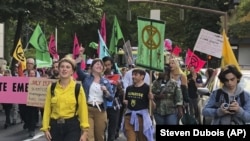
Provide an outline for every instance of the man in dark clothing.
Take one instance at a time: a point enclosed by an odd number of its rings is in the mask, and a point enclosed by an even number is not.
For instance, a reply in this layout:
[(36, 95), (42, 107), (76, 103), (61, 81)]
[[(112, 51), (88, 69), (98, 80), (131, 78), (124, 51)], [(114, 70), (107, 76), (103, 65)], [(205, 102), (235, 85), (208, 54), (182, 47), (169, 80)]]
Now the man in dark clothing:
[(190, 72), (187, 76), (188, 82), (188, 93), (189, 97), (190, 111), (191, 115), (193, 115), (198, 121), (200, 114), (198, 108), (198, 103), (199, 97), (197, 93), (197, 89), (198, 87), (202, 87), (202, 83), (203, 84), (201, 75), (195, 71), (194, 67), (193, 66), (189, 68)]
[[(119, 124), (119, 118), (121, 106), (122, 106), (119, 97), (123, 96), (124, 93), (123, 88), (121, 84), (121, 77), (120, 75), (114, 66), (115, 66), (113, 59), (113, 58), (107, 56), (102, 59), (105, 67), (104, 76), (105, 77), (110, 80), (110, 82), (112, 85), (112, 89), (115, 94), (114, 101), (108, 103), (107, 111), (108, 125), (107, 131), (108, 131), (107, 141), (114, 141), (117, 133), (116, 134), (118, 126), (119, 128), (118, 122)], [(117, 78), (119, 78), (116, 80), (114, 79), (116, 74)]]

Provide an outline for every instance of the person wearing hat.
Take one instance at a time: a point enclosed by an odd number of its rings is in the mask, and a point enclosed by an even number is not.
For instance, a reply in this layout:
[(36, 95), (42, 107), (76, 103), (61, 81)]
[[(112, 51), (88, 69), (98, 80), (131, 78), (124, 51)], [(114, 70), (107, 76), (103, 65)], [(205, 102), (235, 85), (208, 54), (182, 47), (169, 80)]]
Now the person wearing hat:
[(88, 131), (90, 127), (88, 117), (88, 111), (85, 93), (81, 85), (77, 99), (75, 92), (76, 82), (72, 76), (76, 68), (75, 61), (71, 58), (64, 58), (59, 61), (58, 67), (59, 73), (59, 78), (56, 83), (54, 91), (54, 96), (52, 96), (51, 89), (51, 85), (48, 86), (44, 108), (43, 120), (42, 125), (41, 131), (43, 131), (45, 136), (48, 141), (52, 140), (55, 141), (87, 141)]

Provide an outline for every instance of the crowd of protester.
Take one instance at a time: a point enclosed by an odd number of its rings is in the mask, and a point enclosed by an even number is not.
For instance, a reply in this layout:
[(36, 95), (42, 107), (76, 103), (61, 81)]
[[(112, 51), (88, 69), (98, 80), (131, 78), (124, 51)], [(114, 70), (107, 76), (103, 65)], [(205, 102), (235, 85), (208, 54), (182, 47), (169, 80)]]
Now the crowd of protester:
[[(60, 60), (53, 62), (51, 68), (41, 69), (36, 67), (36, 61), (32, 58), (27, 58), (26, 71), (20, 72), (17, 68), (13, 76), (10, 70), (1, 68), (1, 77), (44, 77), (50, 79), (56, 79), (56, 85), (54, 89), (54, 96), (52, 96), (52, 85), (48, 87), (44, 108), (35, 107), (24, 104), (2, 103), (6, 118), (4, 128), (7, 128), (17, 122), (19, 116), (23, 125), (23, 129), (27, 129), (30, 137), (35, 136), (35, 128), (39, 126), (39, 114), (42, 121), (41, 131), (44, 131), (47, 140), (60, 141), (68, 140), (75, 141), (105, 141), (113, 141), (118, 138), (120, 132), (124, 132), (125, 137), (130, 141), (138, 140), (141, 141), (152, 141), (154, 132), (154, 120), (156, 125), (179, 125), (179, 120), (183, 117), (185, 113), (189, 113), (197, 122), (197, 124), (203, 124), (199, 117), (202, 115), (212, 117), (212, 124), (242, 124), (250, 121), (249, 103), (249, 92), (246, 92), (237, 85), (242, 75), (232, 64), (223, 68), (219, 75), (219, 79), (223, 84), (222, 91), (230, 97), (229, 109), (222, 106), (225, 103), (216, 103), (216, 91), (211, 91), (211, 97), (205, 107), (202, 111), (198, 109), (198, 105), (200, 97), (197, 92), (198, 87), (206, 87), (210, 85), (211, 78), (214, 70), (210, 68), (206, 71), (207, 82), (203, 82), (200, 73), (195, 71), (193, 67), (188, 67), (188, 73), (184, 72), (174, 57), (170, 59), (169, 64), (166, 64), (163, 72), (159, 72), (156, 78), (150, 80), (150, 71), (140, 68), (133, 64), (127, 66), (120, 69), (115, 67), (115, 63), (112, 57), (107, 56), (101, 59), (97, 58), (85, 60), (81, 57), (84, 52), (83, 50), (80, 55), (75, 59), (68, 56)], [(244, 104), (238, 99), (234, 99), (242, 92), (244, 92), (246, 102)], [(81, 85), (78, 97), (75, 98), (75, 87), (80, 81)], [(81, 68), (82, 61), (88, 62), (85, 68)], [(233, 115), (234, 121), (229, 120)], [(118, 75), (118, 79), (113, 77)]]

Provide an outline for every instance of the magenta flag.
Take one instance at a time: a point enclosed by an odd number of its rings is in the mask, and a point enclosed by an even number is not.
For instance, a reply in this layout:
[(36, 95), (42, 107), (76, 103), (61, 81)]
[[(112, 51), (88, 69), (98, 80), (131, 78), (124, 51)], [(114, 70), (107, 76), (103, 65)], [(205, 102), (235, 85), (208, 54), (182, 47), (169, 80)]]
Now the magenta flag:
[(179, 55), (182, 51), (180, 47), (176, 46), (175, 46), (172, 52), (173, 55), (178, 56), (179, 56)]
[(73, 58), (76, 59), (79, 54), (80, 50), (80, 47), (76, 33), (75, 32), (74, 40), (73, 53)]
[[(106, 44), (106, 16), (104, 12), (102, 19), (101, 20), (101, 24), (100, 33), (103, 39), (105, 44)], [(97, 54), (99, 55), (100, 50), (99, 46), (100, 48), (100, 44), (99, 42), (97, 50)]]
[(199, 72), (202, 67), (203, 69), (203, 67), (205, 64), (207, 62), (201, 59), (189, 49), (188, 50), (188, 51), (186, 55), (186, 58), (185, 63), (187, 67), (194, 67), (196, 72)]
[(49, 43), (48, 48), (49, 46), (49, 52), (52, 56), (54, 60), (58, 60), (59, 59), (59, 55), (58, 55), (55, 43), (55, 38), (54, 34), (51, 34)]

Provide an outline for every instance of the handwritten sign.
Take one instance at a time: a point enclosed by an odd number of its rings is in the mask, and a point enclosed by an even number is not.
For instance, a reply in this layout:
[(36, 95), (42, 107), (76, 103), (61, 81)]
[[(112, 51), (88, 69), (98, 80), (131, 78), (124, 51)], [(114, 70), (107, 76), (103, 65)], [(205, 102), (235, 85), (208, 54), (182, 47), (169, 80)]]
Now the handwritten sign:
[(29, 83), (28, 92), (27, 101), (26, 105), (30, 106), (39, 107), (43, 107), (44, 105), (45, 100), (46, 96), (47, 90), (48, 85), (52, 83), (52, 82), (56, 82), (56, 80), (55, 79), (51, 79), (41, 78), (32, 77), (29, 79)]
[(222, 35), (216, 33), (203, 29), (201, 29), (201, 30), (195, 45), (194, 48), (194, 50), (210, 55), (215, 56), (213, 57), (221, 58), (222, 54), (222, 51), (223, 39)]

